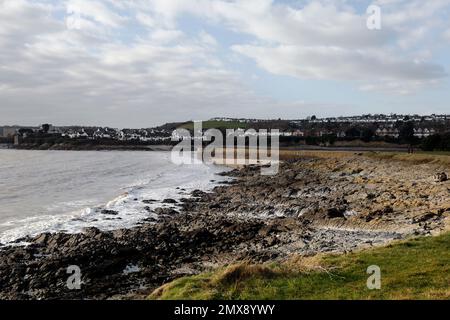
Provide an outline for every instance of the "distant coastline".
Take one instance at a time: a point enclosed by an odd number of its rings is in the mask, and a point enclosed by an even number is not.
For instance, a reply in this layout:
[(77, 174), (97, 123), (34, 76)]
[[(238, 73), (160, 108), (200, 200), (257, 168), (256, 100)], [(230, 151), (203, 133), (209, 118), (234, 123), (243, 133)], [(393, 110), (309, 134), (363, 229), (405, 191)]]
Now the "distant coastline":
[(82, 144), (76, 145), (67, 143), (55, 144), (30, 144), (24, 143), (19, 145), (3, 145), (3, 148), (0, 144), (0, 148), (6, 149), (29, 150), (44, 150), (67, 151), (170, 151), (173, 147), (169, 145), (118, 145), (96, 144)]
[[(76, 145), (68, 143), (54, 144), (35, 144), (23, 143), (19, 145), (7, 144), (0, 144), (0, 149), (33, 150), (69, 151), (171, 151), (173, 147), (172, 145), (120, 145), (98, 144), (82, 144)], [(388, 144), (382, 145), (374, 143), (361, 143), (360, 144), (354, 143), (340, 144), (329, 146), (316, 146), (303, 144), (295, 145), (284, 145), (280, 146), (280, 150), (307, 150), (330, 151), (368, 151), (391, 152), (407, 152), (407, 146), (396, 144)]]

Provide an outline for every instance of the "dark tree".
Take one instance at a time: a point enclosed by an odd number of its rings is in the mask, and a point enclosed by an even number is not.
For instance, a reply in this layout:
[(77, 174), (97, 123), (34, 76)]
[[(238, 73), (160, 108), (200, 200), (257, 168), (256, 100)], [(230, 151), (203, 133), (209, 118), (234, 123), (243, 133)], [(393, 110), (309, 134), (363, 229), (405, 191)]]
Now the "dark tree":
[(361, 137), (361, 133), (360, 130), (354, 127), (352, 127), (345, 131), (346, 136), (352, 138), (357, 138)]
[(48, 133), (50, 129), (50, 125), (48, 124), (43, 124), (42, 127), (42, 131), (44, 134)]
[(423, 140), (422, 145), (421, 145), (423, 150), (428, 151), (450, 151), (450, 132), (445, 132), (447, 133), (440, 134), (436, 134), (428, 137)]
[(368, 142), (372, 141), (375, 134), (374, 130), (370, 128), (364, 128), (361, 133), (362, 139), (363, 141)]
[(422, 145), (422, 149), (426, 151), (432, 151), (437, 150), (440, 148), (441, 144), (441, 136), (439, 135), (434, 135), (427, 137), (423, 140)]
[(415, 140), (414, 133), (414, 123), (411, 121), (404, 123), (400, 128), (399, 132), (399, 136), (400, 140), (404, 142), (409, 144), (413, 144)]

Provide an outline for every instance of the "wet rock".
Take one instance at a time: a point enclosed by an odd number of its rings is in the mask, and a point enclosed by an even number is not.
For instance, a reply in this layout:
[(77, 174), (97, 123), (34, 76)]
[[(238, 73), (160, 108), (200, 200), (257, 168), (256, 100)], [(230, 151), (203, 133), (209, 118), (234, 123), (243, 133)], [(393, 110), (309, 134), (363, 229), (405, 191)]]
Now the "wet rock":
[(214, 203), (209, 205), (209, 209), (217, 209), (221, 208), (221, 204), (219, 203)]
[(37, 245), (44, 245), (48, 240), (51, 234), (45, 233), (38, 236), (33, 240), (31, 242)]
[(101, 214), (108, 215), (117, 215), (120, 213), (117, 211), (113, 210), (103, 209), (102, 211), (101, 209)]
[(191, 195), (194, 197), (202, 197), (206, 195), (207, 193), (203, 191), (199, 190), (195, 190), (193, 191), (192, 191)]
[(82, 233), (88, 237), (94, 237), (102, 233), (103, 232), (99, 229), (95, 227), (88, 227), (90, 228), (85, 228)]
[(156, 208), (154, 211), (155, 214), (160, 215), (174, 215), (178, 213), (179, 212), (172, 208)]

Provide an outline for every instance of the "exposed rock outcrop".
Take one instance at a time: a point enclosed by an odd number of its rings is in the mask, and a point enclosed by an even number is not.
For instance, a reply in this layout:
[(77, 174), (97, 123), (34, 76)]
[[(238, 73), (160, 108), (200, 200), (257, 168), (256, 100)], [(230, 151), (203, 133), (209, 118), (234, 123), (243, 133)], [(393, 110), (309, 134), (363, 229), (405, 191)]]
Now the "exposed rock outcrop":
[[(377, 245), (412, 235), (434, 233), (446, 227), (450, 212), (450, 185), (448, 180), (437, 184), (429, 178), (433, 172), (446, 170), (435, 166), (414, 165), (376, 160), (356, 155), (352, 157), (341, 157), (324, 159), (308, 158), (283, 163), (277, 176), (260, 176), (258, 167), (249, 167), (223, 174), (237, 178), (233, 183), (216, 187), (211, 193), (195, 190), (191, 197), (180, 199), (177, 211), (173, 206), (146, 210), (159, 214), (159, 219), (151, 219), (134, 228), (105, 232), (92, 227), (79, 234), (45, 234), (21, 240), (31, 243), (26, 247), (9, 246), (0, 251), (0, 298), (7, 299), (102, 299), (120, 297), (131, 292), (147, 292), (176, 277), (203, 271), (213, 267), (241, 260), (260, 262), (286, 258), (293, 254), (311, 255), (320, 252), (346, 252), (359, 248)], [(81, 290), (70, 290), (67, 286), (67, 268), (72, 265), (80, 267), (82, 280)], [(103, 214), (116, 214), (104, 209)], [(154, 200), (145, 200), (149, 204), (155, 204)], [(173, 200), (166, 202), (174, 206)]]

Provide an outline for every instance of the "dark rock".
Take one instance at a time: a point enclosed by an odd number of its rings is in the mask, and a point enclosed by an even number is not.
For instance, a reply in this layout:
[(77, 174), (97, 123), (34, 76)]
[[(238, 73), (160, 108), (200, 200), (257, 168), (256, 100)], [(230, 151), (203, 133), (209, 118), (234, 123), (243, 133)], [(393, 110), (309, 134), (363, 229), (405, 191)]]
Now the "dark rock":
[(327, 211), (327, 217), (330, 218), (345, 218), (345, 214), (344, 214), (346, 210), (345, 208), (329, 208)]
[(199, 190), (196, 190), (192, 191), (191, 195), (194, 197), (202, 197), (206, 195), (207, 195), (207, 193), (203, 191)]
[(156, 208), (154, 211), (155, 214), (160, 215), (171, 215), (178, 214), (179, 212), (171, 208)]
[(440, 172), (442, 173), (438, 173), (434, 175), (434, 181), (437, 182), (444, 182), (448, 180), (448, 176), (447, 175), (445, 172)]
[(118, 211), (112, 210), (103, 209), (101, 212), (101, 214), (108, 215), (118, 215), (119, 213)]
[(434, 218), (438, 217), (442, 216), (441, 215), (437, 213), (430, 212), (418, 217), (413, 218), (412, 222), (415, 224), (428, 221)]
[(177, 202), (176, 200), (172, 199), (165, 199), (161, 202), (167, 204), (176, 204)]

